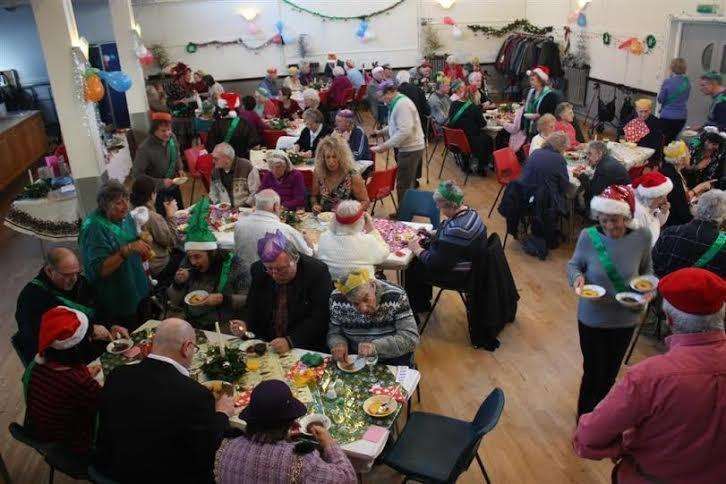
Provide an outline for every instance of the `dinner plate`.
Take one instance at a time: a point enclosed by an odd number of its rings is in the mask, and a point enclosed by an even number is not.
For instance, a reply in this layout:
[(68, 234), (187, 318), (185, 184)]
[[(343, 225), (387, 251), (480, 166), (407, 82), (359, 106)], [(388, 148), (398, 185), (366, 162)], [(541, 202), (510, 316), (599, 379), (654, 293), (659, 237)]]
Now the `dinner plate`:
[(641, 308), (645, 305), (645, 301), (644, 297), (640, 294), (635, 292), (622, 292), (615, 295), (616, 299), (621, 305), (633, 309), (637, 309)]
[(320, 414), (312, 413), (314, 414), (309, 414), (302, 417), (299, 420), (300, 429), (301, 433), (308, 435), (312, 435), (313, 434), (307, 431), (307, 426), (312, 423), (317, 422), (321, 423), (326, 430), (329, 430), (331, 426), (331, 421), (326, 415)]
[(646, 293), (651, 292), (656, 290), (658, 285), (659, 279), (652, 275), (642, 275), (632, 279), (629, 284), (631, 288), (640, 293)]
[[(123, 354), (134, 346), (134, 341), (130, 339), (119, 339), (109, 342), (106, 348), (107, 352), (114, 354)], [(116, 344), (123, 344), (124, 342), (127, 346), (122, 349), (115, 349)]]
[[(598, 285), (591, 284), (587, 284), (582, 287), (580, 291), (576, 291), (577, 295), (585, 299), (598, 299), (605, 295), (606, 291), (604, 288)], [(591, 291), (595, 293), (594, 295), (590, 295)]]
[(321, 222), (326, 223), (330, 223), (333, 219), (335, 215), (334, 212), (322, 212), (317, 215), (318, 220)]
[(178, 177), (176, 178), (175, 178), (171, 181), (176, 185), (181, 185), (185, 184), (188, 180), (188, 177)]
[(353, 363), (353, 367), (348, 369), (343, 366), (340, 361), (335, 362), (340, 370), (347, 373), (354, 373), (359, 371), (365, 367), (365, 359), (361, 357), (359, 358), (355, 355), (348, 355), (347, 359), (348, 363)]
[[(198, 306), (202, 304), (209, 296), (209, 292), (202, 290), (196, 290), (189, 293), (185, 296), (184, 301), (187, 305), (192, 306)], [(193, 301), (192, 298), (198, 298), (198, 301)]]
[[(384, 418), (394, 413), (398, 408), (398, 403), (392, 396), (386, 395), (374, 395), (366, 400), (363, 404), (364, 411), (369, 415), (376, 418)], [(380, 408), (382, 405), (384, 410), (374, 411), (376, 407)]]
[(527, 119), (534, 119), (537, 115), (537, 113), (525, 113), (524, 116)]
[(698, 136), (698, 132), (693, 130), (685, 130), (681, 132), (681, 137), (686, 138), (691, 138), (696, 137)]

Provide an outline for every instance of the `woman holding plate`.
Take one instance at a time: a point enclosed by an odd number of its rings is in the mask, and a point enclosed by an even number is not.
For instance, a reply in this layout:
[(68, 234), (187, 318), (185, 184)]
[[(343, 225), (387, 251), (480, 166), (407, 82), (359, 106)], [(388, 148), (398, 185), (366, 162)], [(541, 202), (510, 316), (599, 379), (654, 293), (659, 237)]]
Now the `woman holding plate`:
[[(615, 294), (630, 291), (626, 283), (639, 275), (652, 274), (651, 245), (651, 234), (647, 228), (632, 230), (627, 228), (628, 222), (633, 219), (635, 208), (635, 197), (631, 188), (621, 185), (612, 185), (593, 198), (590, 204), (595, 219), (600, 224), (581, 231), (575, 251), (567, 267), (569, 283), (581, 297), (578, 304), (578, 328), (583, 361), (583, 374), (579, 394), (577, 416), (591, 412), (608, 392), (614, 383), (635, 327), (640, 320), (641, 312), (626, 307), (616, 300)], [(606, 290), (603, 296), (589, 296), (589, 290), (582, 287), (587, 284), (596, 285)]]

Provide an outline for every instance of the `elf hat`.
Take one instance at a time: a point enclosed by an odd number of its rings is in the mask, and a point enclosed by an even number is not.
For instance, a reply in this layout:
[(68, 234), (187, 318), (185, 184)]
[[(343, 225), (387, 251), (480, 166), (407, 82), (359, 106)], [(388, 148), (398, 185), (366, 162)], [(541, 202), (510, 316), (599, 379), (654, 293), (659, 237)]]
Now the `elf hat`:
[(550, 71), (549, 67), (540, 65), (536, 67), (532, 70), (528, 70), (527, 73), (528, 76), (535, 75), (540, 78), (543, 82), (547, 83), (549, 80)]
[(82, 312), (72, 308), (64, 306), (57, 306), (43, 313), (39, 334), (38, 347), (38, 354), (42, 355), (48, 347), (60, 350), (65, 350), (73, 347), (82, 341), (85, 336), (89, 326), (87, 316)]
[(671, 180), (658, 171), (653, 171), (641, 176), (633, 181), (632, 185), (637, 191), (638, 195), (642, 198), (650, 199), (664, 196), (668, 194), (672, 191), (673, 187)]
[(601, 194), (592, 198), (590, 204), (591, 210), (601, 213), (611, 215), (622, 215), (632, 220), (635, 209), (635, 198), (632, 189), (623, 185), (611, 185), (604, 190)]
[(217, 239), (209, 227), (206, 218), (209, 212), (209, 207), (210, 203), (209, 198), (205, 196), (191, 209), (191, 214), (186, 232), (186, 239), (184, 247), (185, 251), (195, 250), (200, 251), (207, 251), (216, 250), (218, 247)]
[(715, 273), (702, 268), (688, 267), (673, 272), (661, 279), (658, 285), (658, 291), (663, 297), (665, 301), (679, 311), (692, 315), (710, 315), (715, 314), (722, 310), (726, 296), (726, 282)]

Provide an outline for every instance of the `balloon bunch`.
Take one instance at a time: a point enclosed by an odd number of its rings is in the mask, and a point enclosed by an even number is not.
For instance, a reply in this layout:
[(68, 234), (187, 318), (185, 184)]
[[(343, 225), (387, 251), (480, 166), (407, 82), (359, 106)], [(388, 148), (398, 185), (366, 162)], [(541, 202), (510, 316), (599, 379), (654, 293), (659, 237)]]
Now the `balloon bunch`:
[(577, 23), (578, 26), (583, 28), (587, 26), (587, 19), (585, 13), (585, 11), (590, 4), (591, 0), (578, 0), (578, 6), (579, 8), (575, 10), (568, 15), (568, 23)]
[(369, 22), (365, 18), (361, 18), (358, 28), (355, 34), (361, 42), (367, 42), (372, 40), (376, 38), (375, 33), (369, 29)]
[(115, 91), (120, 92), (125, 92), (131, 87), (132, 83), (131, 78), (124, 71), (104, 71), (94, 68), (88, 68), (84, 74), (84, 96), (87, 102), (97, 102), (101, 100), (105, 93), (104, 85), (101, 80), (105, 81), (108, 86)]
[(457, 40), (462, 38), (463, 36), (463, 32), (458, 26), (454, 20), (454, 19), (448, 16), (447, 16), (442, 19), (444, 20), (443, 21), (444, 25), (448, 25), (452, 26), (452, 36)]
[(155, 59), (153, 55), (143, 44), (139, 44), (137, 48), (135, 49), (135, 53), (139, 61), (142, 66), (149, 66), (153, 63)]
[(292, 33), (289, 28), (286, 28), (285, 24), (279, 19), (274, 25), (276, 33), (272, 38), (273, 43), (280, 45), (281, 44), (291, 44), (295, 42), (298, 37)]

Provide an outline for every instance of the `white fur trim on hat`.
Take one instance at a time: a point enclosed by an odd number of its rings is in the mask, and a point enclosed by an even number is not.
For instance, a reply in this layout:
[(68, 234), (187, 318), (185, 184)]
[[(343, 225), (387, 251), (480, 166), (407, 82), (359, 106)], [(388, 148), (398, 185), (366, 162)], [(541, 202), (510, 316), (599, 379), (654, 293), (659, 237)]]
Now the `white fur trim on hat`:
[(218, 243), (210, 241), (204, 242), (196, 242), (190, 241), (185, 243), (184, 247), (185, 251), (195, 250), (196, 251), (203, 251), (216, 250), (218, 247)]
[(670, 179), (666, 177), (666, 181), (657, 186), (651, 187), (644, 187), (643, 185), (639, 185), (637, 188), (638, 195), (643, 198), (647, 198), (649, 199), (661, 197), (666, 195), (670, 193), (673, 189), (673, 185)]
[(629, 204), (627, 202), (599, 196), (595, 196), (591, 200), (590, 206), (592, 210), (605, 214), (612, 215), (622, 215), (628, 218), (632, 218)]
[(535, 69), (527, 71), (527, 75), (529, 76), (533, 75), (536, 75), (545, 82), (549, 82), (549, 75), (539, 68), (535, 68)]
[(50, 347), (60, 350), (65, 350), (73, 347), (80, 343), (85, 336), (89, 326), (88, 318), (84, 312), (65, 306), (59, 306), (75, 314), (78, 320), (79, 324), (73, 335), (64, 340), (56, 340), (50, 344)]

